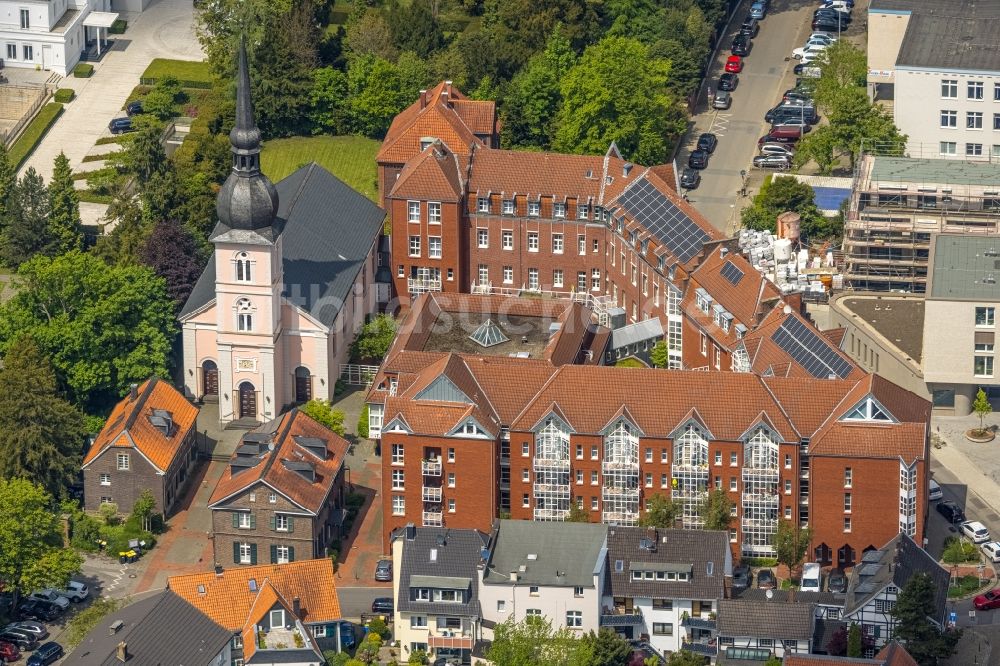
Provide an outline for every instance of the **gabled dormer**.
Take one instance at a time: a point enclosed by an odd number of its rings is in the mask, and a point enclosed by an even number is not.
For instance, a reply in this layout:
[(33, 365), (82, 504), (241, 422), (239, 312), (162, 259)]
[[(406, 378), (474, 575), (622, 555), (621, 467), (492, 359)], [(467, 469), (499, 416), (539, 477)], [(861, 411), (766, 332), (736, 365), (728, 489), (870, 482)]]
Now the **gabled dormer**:
[(871, 422), (891, 424), (899, 422), (883, 405), (870, 394), (863, 399), (842, 415), (839, 420), (847, 422)]
[(469, 417), (462, 420), (451, 429), (446, 435), (452, 437), (491, 439), (492, 437), (488, 430), (473, 417)]
[(536, 434), (545, 428), (554, 427), (565, 434), (576, 433), (574, 429), (558, 404), (553, 402), (546, 413), (532, 427), (530, 431)]
[(457, 403), (472, 404), (473, 402), (449, 377), (442, 375), (435, 379), (428, 385), (414, 396), (414, 400), (426, 400)]

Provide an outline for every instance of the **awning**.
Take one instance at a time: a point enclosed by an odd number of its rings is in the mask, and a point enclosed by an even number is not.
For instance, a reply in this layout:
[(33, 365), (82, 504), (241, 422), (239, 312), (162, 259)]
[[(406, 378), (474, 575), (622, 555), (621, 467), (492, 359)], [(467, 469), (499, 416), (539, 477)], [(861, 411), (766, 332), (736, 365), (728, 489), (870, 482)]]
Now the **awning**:
[(471, 637), (457, 636), (442, 636), (430, 635), (428, 638), (428, 646), (435, 649), (446, 648), (471, 650), (473, 647), (473, 640)]
[(83, 25), (87, 27), (102, 28), (111, 28), (114, 23), (118, 18), (119, 14), (115, 12), (101, 12), (91, 11), (83, 21)]

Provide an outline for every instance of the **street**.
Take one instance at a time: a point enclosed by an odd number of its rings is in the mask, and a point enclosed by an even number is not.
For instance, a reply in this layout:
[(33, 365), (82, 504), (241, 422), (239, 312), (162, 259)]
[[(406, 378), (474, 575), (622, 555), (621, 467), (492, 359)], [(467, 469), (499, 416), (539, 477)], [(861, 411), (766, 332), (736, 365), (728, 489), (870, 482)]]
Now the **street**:
[(339, 598), (342, 616), (346, 619), (357, 621), (362, 613), (370, 614), (373, 600), (378, 597), (393, 597), (392, 587), (337, 587), (337, 594)]

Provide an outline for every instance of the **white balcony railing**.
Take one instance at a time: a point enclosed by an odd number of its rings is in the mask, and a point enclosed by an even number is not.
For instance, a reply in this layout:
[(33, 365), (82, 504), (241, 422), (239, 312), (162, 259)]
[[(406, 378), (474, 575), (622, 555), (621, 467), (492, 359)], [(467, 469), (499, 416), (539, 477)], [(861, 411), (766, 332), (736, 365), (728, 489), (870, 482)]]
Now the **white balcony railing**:
[(435, 502), (440, 503), (442, 500), (442, 488), (438, 487), (423, 487), (422, 492), (422, 498), (424, 502)]
[(533, 458), (533, 468), (536, 470), (553, 470), (566, 472), (568, 473), (570, 466), (570, 461), (566, 459), (538, 458)]
[(431, 460), (422, 460), (422, 474), (426, 476), (433, 476), (440, 477), (442, 473), (442, 464), (440, 459), (435, 459)]
[(534, 508), (534, 520), (564, 520), (569, 510), (551, 508)]
[(441, 292), (441, 279), (430, 279), (408, 278), (408, 291), (411, 295), (415, 295), (427, 292)]
[(568, 499), (570, 496), (570, 486), (567, 484), (557, 484), (535, 483), (533, 486), (533, 492), (537, 495), (541, 494), (554, 495), (560, 498)]
[(423, 526), (441, 527), (443, 517), (442, 512), (431, 512), (423, 511)]

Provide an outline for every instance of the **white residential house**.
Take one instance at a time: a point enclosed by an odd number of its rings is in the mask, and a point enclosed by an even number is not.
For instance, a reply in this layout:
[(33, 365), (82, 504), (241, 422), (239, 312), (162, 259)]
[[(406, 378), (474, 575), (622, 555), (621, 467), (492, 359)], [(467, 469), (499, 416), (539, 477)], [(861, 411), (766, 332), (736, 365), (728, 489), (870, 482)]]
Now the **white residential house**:
[(782, 659), (789, 654), (809, 654), (812, 650), (816, 624), (816, 605), (812, 603), (781, 601), (774, 599), (755, 600), (739, 598), (720, 600), (717, 620), (718, 640), (718, 659), (727, 663), (743, 660), (761, 663), (773, 656)]
[(50, 70), (65, 77), (79, 61), (88, 44), (107, 40), (107, 30), (119, 16), (111, 10), (111, 0), (0, 0), (0, 43), (2, 47), (0, 54), (4, 67), (13, 67)]
[(603, 597), (600, 623), (633, 640), (646, 639), (660, 654), (685, 649), (708, 656), (715, 655), (717, 601), (725, 596), (726, 579), (732, 575), (732, 557), (728, 533), (721, 531), (689, 530), (610, 526), (608, 530), (607, 575), (610, 580)]

